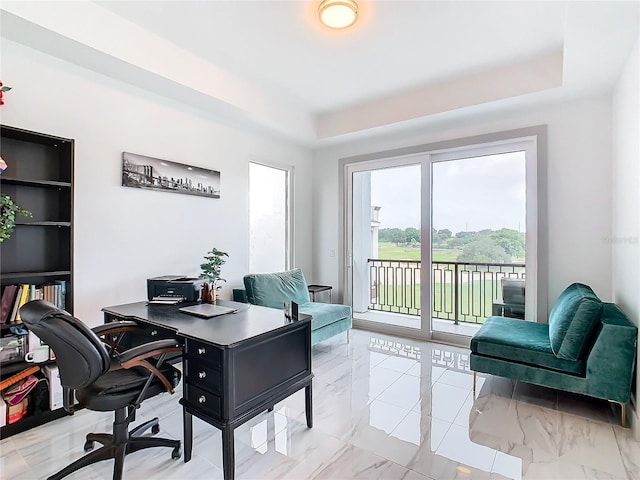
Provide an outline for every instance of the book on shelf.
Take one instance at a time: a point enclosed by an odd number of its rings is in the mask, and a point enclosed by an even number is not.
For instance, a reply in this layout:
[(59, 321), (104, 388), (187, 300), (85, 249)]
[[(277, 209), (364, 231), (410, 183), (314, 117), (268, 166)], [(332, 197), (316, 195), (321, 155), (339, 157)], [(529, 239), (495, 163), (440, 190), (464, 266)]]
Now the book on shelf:
[(17, 285), (18, 289), (16, 297), (9, 320), (10, 323), (15, 323), (19, 306), (20, 306), (20, 302), (23, 288), (22, 285)]
[(47, 301), (64, 310), (66, 309), (65, 301), (66, 295), (66, 281), (62, 280), (58, 280), (53, 283), (44, 285), (24, 284), (8, 285), (4, 287), (1, 300), (0, 323), (21, 323), (19, 312), (20, 307), (29, 301), (41, 299)]
[(21, 306), (22, 306), (28, 302), (29, 300), (30, 285), (28, 284), (24, 284), (23, 283), (21, 292), (20, 299), (18, 303), (18, 309), (15, 320), (16, 322), (21, 323), (20, 313), (19, 311)]
[(66, 280), (56, 280), (55, 283), (59, 288), (59, 302), (57, 305), (60, 309), (66, 310), (66, 292), (67, 284)]
[(0, 323), (5, 323), (10, 320), (11, 313), (12, 313), (18, 291), (18, 285), (7, 285), (4, 289), (0, 303)]

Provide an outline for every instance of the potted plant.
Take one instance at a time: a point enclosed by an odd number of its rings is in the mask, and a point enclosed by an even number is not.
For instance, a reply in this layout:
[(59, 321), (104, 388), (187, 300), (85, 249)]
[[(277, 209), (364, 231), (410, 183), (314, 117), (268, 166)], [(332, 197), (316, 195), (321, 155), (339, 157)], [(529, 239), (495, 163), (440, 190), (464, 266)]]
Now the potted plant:
[(20, 207), (6, 194), (0, 194), (0, 243), (9, 238), (15, 227), (15, 221), (16, 215), (21, 215), (27, 217), (32, 217), (31, 212)]
[(222, 264), (223, 265), (226, 261), (224, 257), (228, 257), (228, 254), (219, 250), (214, 247), (204, 257), (206, 261), (200, 265), (201, 269), (201, 273), (200, 278), (204, 278), (208, 280), (208, 282), (203, 289), (202, 296), (202, 301), (215, 303), (216, 297), (216, 291), (221, 287), (220, 282), (226, 282), (226, 280), (220, 277)]

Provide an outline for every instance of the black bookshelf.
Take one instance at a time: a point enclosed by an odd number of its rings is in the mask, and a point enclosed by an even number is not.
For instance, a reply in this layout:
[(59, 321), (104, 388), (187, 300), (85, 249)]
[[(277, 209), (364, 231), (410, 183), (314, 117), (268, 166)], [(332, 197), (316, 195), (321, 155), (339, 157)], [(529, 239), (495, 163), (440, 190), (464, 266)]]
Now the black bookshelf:
[[(0, 176), (0, 192), (11, 197), (19, 206), (32, 212), (32, 218), (17, 216), (15, 229), (10, 238), (0, 244), (0, 284), (3, 290), (5, 286), (13, 284), (41, 285), (64, 281), (66, 286), (64, 302), (66, 310), (73, 314), (73, 184), (74, 140), (39, 133), (2, 125), (0, 129), (0, 154), (9, 167)], [(7, 424), (0, 429), (0, 437), (5, 438), (66, 415), (63, 408), (26, 416), (12, 424)], [(0, 379), (4, 379), (35, 364), (25, 362), (0, 363)], [(10, 325), (3, 325), (0, 329), (0, 336), (14, 335), (9, 331)]]

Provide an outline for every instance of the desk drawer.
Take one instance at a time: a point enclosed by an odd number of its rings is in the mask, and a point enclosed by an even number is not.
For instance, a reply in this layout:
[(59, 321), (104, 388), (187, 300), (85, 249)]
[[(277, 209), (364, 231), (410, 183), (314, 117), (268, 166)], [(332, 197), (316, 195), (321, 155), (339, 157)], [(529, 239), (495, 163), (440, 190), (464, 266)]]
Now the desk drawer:
[(214, 367), (198, 358), (192, 358), (185, 355), (184, 359), (185, 375), (186, 383), (214, 392), (222, 392), (222, 374), (219, 369), (214, 368)]
[(186, 383), (185, 388), (185, 399), (188, 404), (206, 414), (217, 418), (221, 418), (222, 408), (222, 402), (221, 397), (217, 395), (192, 385)]
[(222, 364), (222, 352), (220, 349), (208, 344), (195, 340), (187, 339), (185, 347), (185, 354), (199, 361), (206, 362), (212, 366), (219, 368)]

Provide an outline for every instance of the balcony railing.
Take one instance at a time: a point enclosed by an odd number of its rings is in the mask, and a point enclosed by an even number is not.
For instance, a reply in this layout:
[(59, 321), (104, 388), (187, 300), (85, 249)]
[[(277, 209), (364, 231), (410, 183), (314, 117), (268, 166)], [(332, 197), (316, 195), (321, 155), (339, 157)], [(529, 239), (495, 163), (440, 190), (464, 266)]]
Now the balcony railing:
[[(432, 261), (432, 318), (450, 320), (454, 322), (481, 323), (492, 314), (493, 301), (501, 297), (501, 278), (525, 278), (525, 263), (486, 263), (464, 262)], [(371, 292), (369, 309), (374, 310), (400, 313), (417, 316), (421, 315), (420, 288), (421, 260), (396, 260), (368, 259)]]

